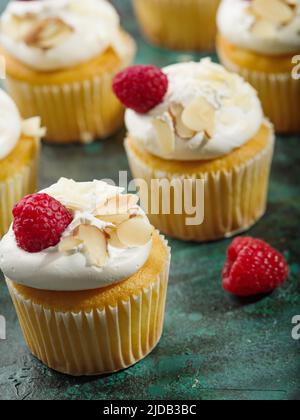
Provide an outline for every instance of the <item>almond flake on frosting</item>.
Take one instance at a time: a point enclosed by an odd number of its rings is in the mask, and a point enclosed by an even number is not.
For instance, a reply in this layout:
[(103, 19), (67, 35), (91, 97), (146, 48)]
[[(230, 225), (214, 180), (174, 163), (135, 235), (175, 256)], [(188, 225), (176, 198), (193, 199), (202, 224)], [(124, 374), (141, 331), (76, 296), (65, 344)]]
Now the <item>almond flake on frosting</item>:
[(118, 225), (122, 223), (130, 218), (130, 215), (128, 214), (113, 214), (109, 215), (100, 215), (96, 216), (98, 219), (104, 222), (113, 224), (114, 225)]
[(108, 234), (109, 239), (108, 240), (109, 245), (115, 248), (124, 249), (128, 248), (127, 247), (126, 245), (121, 242), (119, 238), (116, 230), (109, 229), (107, 232)]
[(183, 139), (190, 139), (194, 137), (196, 133), (196, 132), (188, 128), (183, 122), (182, 118), (182, 114), (184, 109), (183, 105), (176, 103), (172, 103), (170, 106), (169, 111), (171, 115), (173, 118), (173, 122), (176, 134)]
[(214, 132), (215, 126), (215, 114), (216, 110), (205, 98), (199, 97), (192, 101), (184, 110), (182, 116), (183, 123), (192, 130), (198, 132), (202, 132), (206, 133), (210, 137), (212, 137)]
[(96, 211), (96, 215), (100, 218), (102, 216), (121, 215), (125, 215), (129, 213), (129, 210), (136, 206), (140, 198), (136, 195), (130, 194), (120, 194), (116, 196), (109, 199), (103, 206), (99, 207)]
[(162, 118), (157, 118), (153, 119), (153, 123), (156, 134), (158, 141), (159, 146), (164, 153), (172, 153), (175, 149), (175, 135), (171, 116), (166, 112)]
[(9, 36), (18, 41), (22, 41), (28, 34), (32, 29), (33, 25), (35, 25), (37, 21), (37, 17), (36, 15), (27, 13), (27, 14), (21, 16), (19, 15), (13, 15), (11, 16), (11, 20), (9, 23), (5, 21), (2, 23), (2, 27)]
[(91, 265), (97, 266), (98, 268), (104, 267), (108, 260), (107, 241), (106, 234), (94, 226), (86, 225), (82, 225), (78, 227), (78, 231), (75, 235), (75, 237), (82, 241), (87, 258)]
[(123, 188), (109, 186), (105, 183), (100, 181), (86, 182), (80, 183), (62, 177), (57, 183), (44, 191), (45, 192), (59, 201), (69, 209), (69, 210), (82, 212), (87, 211), (94, 214), (97, 208), (104, 206), (108, 199), (114, 197), (122, 192)]
[(42, 127), (41, 124), (41, 118), (39, 117), (33, 117), (22, 121), (22, 125), (21, 128), (22, 132), (25, 136), (41, 138), (45, 136), (46, 134), (46, 128)]
[(273, 38), (276, 34), (276, 27), (271, 22), (264, 20), (259, 20), (254, 23), (254, 24), (251, 29), (252, 34), (258, 36), (258, 37), (269, 38)]
[(67, 39), (70, 34), (74, 31), (72, 27), (64, 22), (62, 19), (54, 17), (50, 17), (37, 22), (27, 34), (24, 39), (24, 41), (27, 45), (45, 50), (51, 49), (55, 47)]
[(63, 253), (70, 252), (76, 249), (82, 242), (79, 238), (77, 238), (74, 236), (70, 236), (68, 237), (62, 238), (62, 239), (59, 244), (58, 248), (59, 252)]
[(132, 247), (143, 246), (147, 244), (151, 239), (154, 229), (152, 225), (148, 221), (148, 220), (141, 216), (137, 216), (126, 221), (119, 225), (117, 229), (117, 236), (120, 242), (127, 247)]
[(105, 222), (115, 224), (113, 225), (118, 225), (129, 219), (131, 217), (131, 213), (137, 206), (139, 199), (138, 195), (126, 194), (120, 194), (108, 200), (103, 206), (98, 208), (95, 214), (97, 218)]
[(253, 0), (251, 4), (252, 9), (256, 16), (264, 20), (271, 22), (276, 25), (281, 25), (289, 23), (294, 17), (294, 12), (290, 6), (286, 3), (281, 0)]

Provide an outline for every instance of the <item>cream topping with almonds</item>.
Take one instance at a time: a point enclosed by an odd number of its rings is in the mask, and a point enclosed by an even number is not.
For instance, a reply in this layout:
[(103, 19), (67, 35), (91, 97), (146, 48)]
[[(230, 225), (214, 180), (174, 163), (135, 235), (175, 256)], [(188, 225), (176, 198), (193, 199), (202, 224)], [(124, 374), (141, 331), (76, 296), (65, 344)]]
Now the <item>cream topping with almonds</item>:
[(0, 42), (10, 54), (25, 64), (39, 71), (51, 71), (71, 67), (83, 63), (104, 52), (111, 46), (119, 56), (124, 57), (130, 52), (121, 34), (119, 18), (113, 6), (105, 0), (44, 0), (42, 1), (13, 1), (9, 3), (1, 18), (0, 37)]
[(18, 247), (12, 227), (0, 244), (0, 266), (6, 276), (18, 283), (34, 288), (45, 290), (67, 291), (88, 290), (104, 287), (115, 284), (137, 273), (143, 266), (149, 257), (152, 245), (152, 235), (154, 230), (147, 217), (138, 204), (138, 199), (137, 195), (123, 194), (121, 188), (114, 187), (100, 181), (80, 183), (62, 178), (58, 183), (43, 191), (59, 201), (73, 213), (74, 217), (73, 221), (65, 231), (58, 245), (38, 253), (28, 253)]
[(228, 72), (221, 66), (213, 63), (208, 59), (204, 59), (199, 63), (185, 63), (172, 65), (164, 69), (169, 79), (169, 88), (163, 102), (147, 114), (139, 114), (131, 110), (126, 110), (126, 123), (129, 135), (151, 154), (167, 160), (208, 160), (223, 156), (238, 148), (250, 140), (258, 131), (263, 122), (263, 111), (255, 90), (239, 76)]
[(20, 115), (16, 106), (12, 99), (0, 88), (0, 161), (8, 156), (13, 150), (16, 147), (22, 133), (23, 134), (31, 137), (35, 137), (39, 138), (45, 136), (45, 129), (41, 128), (41, 120), (37, 117), (22, 121)]
[(218, 13), (218, 25), (220, 33), (229, 41), (234, 45), (259, 53), (269, 55), (278, 55), (300, 53), (300, 0), (223, 0)]

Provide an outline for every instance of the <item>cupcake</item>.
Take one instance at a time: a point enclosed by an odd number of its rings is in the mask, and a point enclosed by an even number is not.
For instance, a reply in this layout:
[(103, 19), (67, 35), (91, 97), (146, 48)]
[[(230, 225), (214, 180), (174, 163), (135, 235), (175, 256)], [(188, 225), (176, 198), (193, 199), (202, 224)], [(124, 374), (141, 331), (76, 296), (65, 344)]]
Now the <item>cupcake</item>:
[(44, 0), (42, 1), (13, 1), (9, 3), (0, 20), (0, 53), (6, 58), (7, 87), (18, 106), (23, 117), (41, 115), (43, 124), (47, 127), (47, 140), (55, 142), (80, 142), (87, 143), (99, 138), (106, 138), (119, 129), (123, 121), (123, 109), (112, 93), (111, 82), (114, 75), (123, 68), (130, 64), (135, 54), (135, 43), (120, 27), (119, 18), (113, 7), (106, 0)]
[[(131, 108), (127, 110), (125, 116), (128, 133), (125, 145), (130, 165), (142, 193), (142, 201), (153, 225), (169, 236), (185, 240), (208, 241), (228, 237), (248, 229), (265, 214), (270, 168), (274, 145), (274, 131), (272, 125), (265, 119), (256, 91), (238, 75), (230, 73), (221, 66), (213, 63), (207, 58), (198, 63), (193, 62), (172, 65), (161, 71), (142, 66), (133, 67), (117, 76), (114, 83), (114, 90), (121, 100)], [(140, 82), (144, 89), (139, 87)], [(141, 94), (137, 95), (139, 89)]]
[(216, 13), (221, 0), (133, 0), (134, 9), (143, 31), (150, 41), (156, 44), (174, 49), (207, 51), (214, 50), (215, 46), (216, 28)]
[(62, 178), (58, 183), (38, 194), (26, 197), (13, 209), (14, 220), (11, 228), (0, 244), (0, 265), (5, 275), (8, 287), (15, 306), (25, 339), (31, 352), (47, 366), (57, 371), (75, 376), (104, 374), (121, 370), (135, 364), (149, 354), (158, 343), (162, 334), (170, 259), (170, 251), (165, 240), (151, 225), (147, 217), (138, 205), (138, 196), (123, 194), (123, 190), (100, 181), (79, 183)]
[(218, 13), (218, 51), (221, 62), (230, 70), (240, 74), (257, 89), (262, 102), (265, 113), (274, 122), (276, 130), (283, 133), (300, 132), (299, 110), (300, 106), (300, 85), (299, 78), (294, 75), (300, 52), (300, 0), (278, 0), (223, 0)]
[(0, 89), (0, 238), (8, 229), (11, 223), (11, 212), (15, 204), (26, 194), (32, 193), (36, 190), (37, 180), (37, 169), (38, 163), (40, 138), (45, 134), (45, 130), (40, 127), (40, 119), (36, 117), (23, 121), (20, 116), (16, 105), (4, 91)]

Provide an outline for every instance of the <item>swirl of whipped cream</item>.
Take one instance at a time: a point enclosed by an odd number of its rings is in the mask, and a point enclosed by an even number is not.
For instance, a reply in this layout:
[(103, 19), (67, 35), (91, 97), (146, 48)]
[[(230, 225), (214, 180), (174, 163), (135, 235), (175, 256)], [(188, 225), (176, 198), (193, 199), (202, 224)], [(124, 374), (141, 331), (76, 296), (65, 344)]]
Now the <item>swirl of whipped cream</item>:
[[(137, 204), (138, 196), (121, 194), (123, 190), (100, 181), (96, 181), (88, 183), (77, 183), (71, 180), (62, 179), (57, 183), (43, 192), (61, 201), (74, 215), (73, 221), (66, 230), (59, 245), (44, 250), (38, 253), (29, 253), (18, 247), (12, 226), (0, 243), (0, 267), (6, 276), (17, 283), (41, 290), (58, 291), (71, 291), (90, 290), (104, 287), (115, 284), (132, 276), (141, 269), (149, 257), (152, 245), (152, 236), (153, 228), (150, 224), (145, 214)], [(116, 199), (119, 204), (115, 208)]]
[(213, 63), (208, 59), (203, 59), (198, 63), (192, 62), (172, 65), (164, 69), (169, 79), (169, 88), (163, 102), (147, 114), (139, 114), (131, 110), (127, 110), (125, 118), (129, 136), (136, 140), (140, 146), (150, 153), (163, 159), (183, 161), (208, 160), (223, 156), (240, 147), (251, 139), (258, 131), (264, 119), (261, 105), (255, 90), (239, 76), (228, 72), (221, 66)]
[(0, 88), (0, 161), (9, 155), (14, 148), (17, 144), (20, 138), (21, 132), (21, 119), (17, 108), (15, 104), (11, 98)]
[(289, 1), (287, 0), (254, 0), (250, 1), (244, 0), (223, 0), (219, 9), (217, 21), (220, 34), (234, 45), (254, 52), (273, 56), (300, 52), (300, 0)]
[(52, 71), (71, 67), (83, 63), (104, 52), (108, 47), (112, 47), (120, 57), (128, 55), (128, 47), (124, 42), (120, 29), (119, 17), (111, 4), (105, 0), (48, 0), (34, 1), (13, 1), (9, 3), (1, 18), (0, 37), (0, 43), (11, 55), (30, 67), (40, 71)]

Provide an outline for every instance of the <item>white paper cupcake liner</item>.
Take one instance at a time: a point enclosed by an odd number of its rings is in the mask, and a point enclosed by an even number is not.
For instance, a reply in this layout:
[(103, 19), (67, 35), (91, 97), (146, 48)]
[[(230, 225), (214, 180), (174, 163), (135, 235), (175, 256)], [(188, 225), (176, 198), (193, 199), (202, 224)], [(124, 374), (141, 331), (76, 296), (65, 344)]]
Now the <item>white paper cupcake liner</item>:
[(16, 309), (25, 339), (32, 353), (47, 366), (57, 371), (75, 376), (104, 374), (118, 371), (133, 365), (147, 356), (157, 345), (162, 335), (170, 264), (170, 250), (166, 241), (161, 237), (168, 252), (168, 259), (162, 272), (151, 282), (149, 287), (132, 296), (126, 301), (121, 301), (115, 306), (107, 306), (101, 310), (95, 309), (89, 312), (60, 312), (53, 309), (46, 308), (23, 297), (16, 289), (11, 281), (7, 279), (7, 284)]
[(216, 13), (221, 0), (133, 0), (134, 7), (139, 21), (142, 28), (147, 37), (154, 43), (176, 49), (208, 51), (215, 49), (216, 27)]
[(239, 74), (257, 90), (263, 106), (265, 113), (270, 119), (278, 132), (285, 133), (293, 133), (300, 132), (300, 120), (299, 116), (300, 102), (300, 80), (293, 79), (291, 72), (285, 73), (265, 73), (258, 71), (248, 70), (237, 65), (227, 58), (219, 51), (220, 60), (225, 67), (229, 70)]
[(59, 143), (75, 142), (88, 143), (98, 138), (105, 138), (111, 135), (120, 128), (123, 122), (123, 108), (114, 95), (112, 91), (112, 80), (115, 74), (105, 74), (105, 75), (81, 82), (58, 85), (44, 85), (40, 86), (14, 80), (8, 77), (6, 82), (8, 90), (18, 106), (23, 117), (28, 118), (34, 115), (40, 115), (41, 117), (43, 126), (47, 127), (47, 140)]
[[(264, 214), (266, 210), (269, 179), (274, 147), (274, 138), (273, 133), (266, 148), (252, 159), (230, 170), (223, 170), (209, 173), (178, 175), (165, 172), (163, 167), (158, 171), (140, 159), (127, 139), (125, 146), (134, 179), (144, 179), (150, 187), (152, 180), (165, 178), (171, 180), (178, 179), (183, 181), (187, 179), (193, 181), (193, 196), (196, 196), (195, 180), (204, 178), (204, 222), (200, 225), (191, 226), (187, 225), (186, 220), (190, 216), (186, 214), (148, 214), (149, 219), (154, 226), (165, 234), (178, 239), (201, 242), (215, 240), (232, 236), (247, 230), (257, 222)], [(141, 194), (141, 202), (147, 209), (147, 202)], [(148, 203), (155, 199), (150, 196), (148, 198)], [(160, 208), (156, 203), (153, 206)]]

